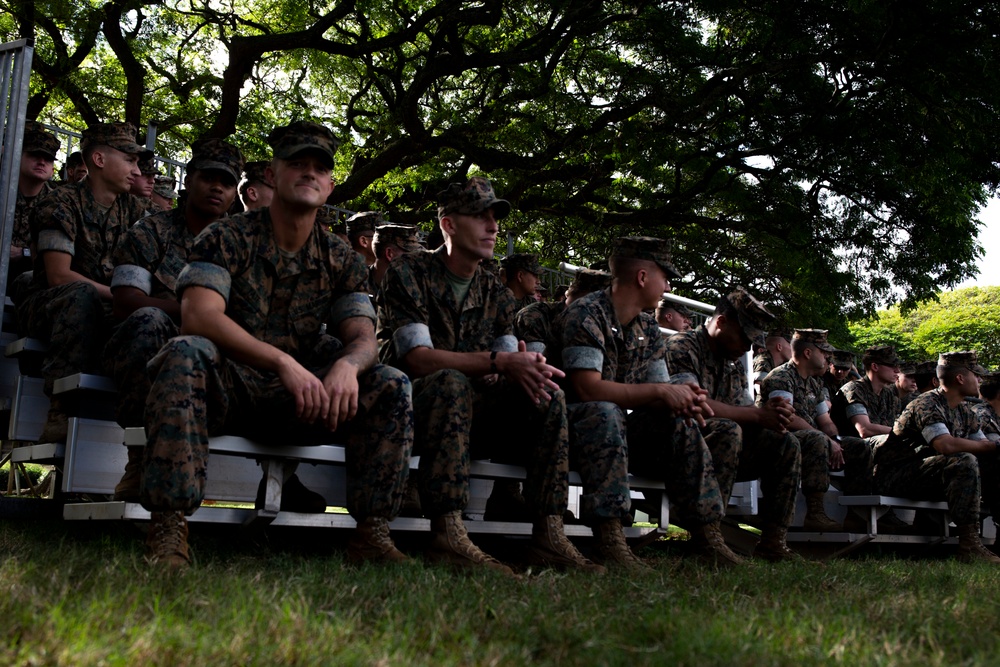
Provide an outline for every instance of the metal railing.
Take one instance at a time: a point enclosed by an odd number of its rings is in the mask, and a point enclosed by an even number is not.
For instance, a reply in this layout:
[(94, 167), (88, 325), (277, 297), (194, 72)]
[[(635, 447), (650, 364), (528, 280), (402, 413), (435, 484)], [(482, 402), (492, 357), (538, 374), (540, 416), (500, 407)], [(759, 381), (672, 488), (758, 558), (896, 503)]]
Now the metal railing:
[(29, 83), (33, 53), (33, 39), (24, 39), (0, 45), (0, 103), (3, 107), (3, 122), (0, 131), (0, 143), (2, 150), (0, 161), (0, 256), (0, 294), (6, 294), (7, 276), (9, 265), (10, 248), (18, 190), (19, 170), (29, 91)]

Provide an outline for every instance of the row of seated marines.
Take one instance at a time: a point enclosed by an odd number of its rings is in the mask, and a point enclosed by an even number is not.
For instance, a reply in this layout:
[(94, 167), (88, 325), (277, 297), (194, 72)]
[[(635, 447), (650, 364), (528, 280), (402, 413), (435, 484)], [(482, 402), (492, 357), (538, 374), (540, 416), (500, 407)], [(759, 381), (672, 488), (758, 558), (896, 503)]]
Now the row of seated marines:
[[(370, 298), (371, 269), (354, 249), (317, 219), (333, 188), (331, 174), (338, 143), (328, 127), (302, 120), (277, 128), (267, 137), (273, 153), (265, 177), (274, 191), (271, 206), (227, 217), (244, 159), (238, 147), (217, 139), (193, 145), (180, 207), (143, 217), (129, 189), (147, 153), (128, 123), (97, 124), (84, 131), (81, 148), (89, 176), (40, 196), (29, 212), (33, 271), (20, 278), (15, 300), (22, 333), (50, 342), (42, 370), (51, 405), (42, 441), (65, 441), (67, 416), (52, 388), (55, 379), (80, 372), (111, 374), (118, 387), (117, 419), (123, 427), (144, 426), (148, 443), (131, 451), (118, 493), (152, 512), (146, 543), (150, 563), (171, 570), (191, 563), (186, 519), (203, 501), (210, 435), (228, 433), (273, 442), (345, 444), (348, 510), (357, 523), (346, 552), (350, 561), (404, 561), (388, 530), (403, 501), (411, 453), (422, 458), (413, 480), (432, 533), (424, 555), (433, 562), (513, 573), (471, 541), (463, 523), (472, 457), (525, 465), (524, 500), (534, 528), (524, 556), (528, 562), (601, 574), (608, 566), (640, 571), (648, 567), (626, 544), (622, 523), (630, 520), (629, 467), (661, 478), (698, 558), (721, 567), (745, 562), (726, 545), (719, 527), (735, 480), (761, 479), (763, 533), (754, 555), (774, 562), (799, 558), (785, 543), (799, 484), (808, 498), (807, 526), (829, 526), (821, 503), (832, 469), (845, 465), (850, 485), (871, 484), (872, 442), (831, 437), (817, 428), (827, 414), (819, 381), (831, 350), (821, 329), (795, 330), (791, 360), (767, 374), (758, 403), (752, 402), (740, 359), (775, 321), (765, 306), (741, 288), (720, 299), (707, 324), (667, 339), (651, 313), (679, 273), (671, 262), (667, 241), (646, 237), (621, 237), (612, 249), (608, 273), (578, 273), (560, 313), (539, 304), (520, 311), (513, 292), (481, 264), (492, 259), (500, 221), (512, 208), (482, 176), (449, 185), (435, 199), (443, 244), (432, 252), (412, 248), (392, 260)], [(962, 401), (982, 371), (971, 352), (942, 355), (938, 372), (943, 387), (913, 400), (876, 453), (875, 483), (947, 498), (960, 533), (959, 554), (964, 559), (1000, 562), (979, 540), (979, 455), (996, 456), (976, 417)], [(569, 468), (582, 476), (581, 520), (595, 531), (594, 560), (586, 557), (564, 536)], [(290, 470), (282, 493), (282, 510), (299, 511), (326, 507)]]

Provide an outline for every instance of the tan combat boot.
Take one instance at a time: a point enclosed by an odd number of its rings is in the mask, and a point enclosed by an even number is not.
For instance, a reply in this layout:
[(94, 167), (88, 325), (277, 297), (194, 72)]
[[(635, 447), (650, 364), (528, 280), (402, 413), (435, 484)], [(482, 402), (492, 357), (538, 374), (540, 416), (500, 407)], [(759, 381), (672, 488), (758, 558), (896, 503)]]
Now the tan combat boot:
[(113, 500), (134, 503), (139, 503), (142, 453), (142, 446), (127, 446), (128, 459), (125, 468), (123, 477), (115, 487)]
[(349, 562), (359, 564), (364, 562), (387, 563), (398, 563), (408, 561), (407, 557), (396, 548), (390, 536), (389, 523), (387, 519), (380, 517), (368, 517), (357, 524), (354, 534), (349, 541), (347, 556)]
[(147, 560), (151, 565), (157, 565), (169, 570), (177, 570), (185, 568), (192, 563), (187, 541), (188, 535), (188, 528), (186, 520), (182, 512), (177, 511), (152, 512), (150, 525), (146, 540)]
[(531, 543), (528, 547), (528, 558), (531, 563), (539, 565), (561, 568), (571, 568), (602, 575), (606, 570), (601, 566), (584, 557), (566, 536), (562, 516), (547, 516), (534, 523)]
[(728, 547), (722, 535), (719, 522), (714, 522), (690, 530), (692, 547), (698, 559), (709, 564), (721, 567), (742, 565), (746, 562)]
[(427, 553), (428, 559), (436, 563), (442, 563), (464, 568), (483, 566), (511, 576), (515, 573), (510, 568), (484, 552), (471, 542), (461, 517), (461, 511), (454, 511), (431, 519), (432, 538)]
[(599, 560), (606, 566), (641, 572), (647, 572), (652, 570), (643, 561), (634, 554), (627, 544), (621, 522), (617, 519), (609, 519), (596, 525), (593, 530), (597, 543), (597, 552)]
[(824, 505), (824, 492), (811, 492), (805, 495), (807, 510), (803, 525), (803, 530), (813, 532), (842, 532), (842, 526), (829, 517), (825, 512)]
[(1000, 557), (987, 549), (982, 543), (979, 533), (978, 526), (975, 524), (958, 526), (959, 541), (957, 558), (961, 561), (971, 563), (976, 562), (980, 562), (992, 564), (1000, 564)]
[(786, 545), (787, 527), (773, 525), (766, 525), (762, 532), (762, 537), (754, 551), (754, 556), (774, 563), (785, 561), (796, 562), (803, 562), (805, 559)]

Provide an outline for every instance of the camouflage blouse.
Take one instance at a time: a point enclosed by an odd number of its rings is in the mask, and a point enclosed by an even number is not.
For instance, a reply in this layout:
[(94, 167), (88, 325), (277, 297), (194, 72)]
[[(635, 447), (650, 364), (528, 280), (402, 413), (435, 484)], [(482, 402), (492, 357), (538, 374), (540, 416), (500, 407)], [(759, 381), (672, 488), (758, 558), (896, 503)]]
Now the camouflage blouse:
[(732, 361), (715, 355), (710, 348), (709, 336), (705, 326), (701, 325), (695, 330), (674, 334), (667, 339), (667, 358), (672, 380), (676, 382), (694, 382), (708, 393), (709, 398), (732, 406), (747, 406), (753, 403), (749, 393), (746, 373), (742, 361)]
[(114, 253), (115, 268), (111, 288), (123, 286), (135, 287), (151, 297), (170, 300), (176, 299), (177, 278), (186, 264), (188, 255), (194, 244), (195, 237), (188, 229), (182, 209), (176, 209), (153, 214), (141, 219), (127, 231)]
[(955, 437), (981, 441), (985, 438), (980, 421), (970, 405), (964, 401), (954, 408), (949, 406), (947, 398), (940, 388), (923, 393), (914, 398), (896, 421), (887, 441), (875, 450), (875, 463), (879, 466), (908, 463), (940, 454), (931, 445), (932, 441), (939, 436), (949, 434)]
[(818, 415), (828, 413), (828, 406), (825, 401), (826, 391), (820, 378), (814, 376), (802, 378), (799, 374), (793, 359), (772, 370), (761, 383), (761, 391), (756, 403), (760, 405), (775, 396), (783, 397), (791, 403), (797, 415), (815, 428)]

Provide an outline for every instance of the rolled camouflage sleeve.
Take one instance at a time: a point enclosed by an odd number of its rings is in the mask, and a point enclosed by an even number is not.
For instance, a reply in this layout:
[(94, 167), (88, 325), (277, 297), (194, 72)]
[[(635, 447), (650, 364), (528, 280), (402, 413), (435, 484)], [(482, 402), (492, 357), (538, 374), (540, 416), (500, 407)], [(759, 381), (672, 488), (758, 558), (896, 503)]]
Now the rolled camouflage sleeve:
[(152, 290), (153, 276), (158, 260), (158, 246), (148, 218), (144, 218), (131, 227), (116, 247), (113, 257), (115, 267), (111, 285), (112, 289), (119, 287), (135, 287), (150, 296)]
[(335, 327), (348, 318), (363, 317), (375, 322), (375, 311), (369, 296), (369, 272), (360, 255), (345, 244), (338, 244), (330, 248), (334, 263), (342, 267), (332, 296), (333, 302), (330, 325)]
[[(581, 304), (571, 304), (563, 316), (562, 325), (562, 367), (564, 371), (581, 370), (592, 370), (603, 373), (604, 368), (605, 340), (601, 327), (597, 324), (589, 310)], [(616, 378), (601, 378), (610, 381)]]
[(30, 218), (31, 235), (36, 244), (37, 252), (54, 251), (75, 255), (75, 243), (77, 230), (76, 219), (76, 209), (69, 188), (58, 188), (41, 196), (32, 211)]
[(391, 342), (384, 343), (393, 345), (396, 359), (402, 361), (410, 351), (418, 347), (434, 348), (429, 326), (429, 315), (419, 277), (410, 261), (397, 261), (391, 264), (383, 280), (378, 317), (380, 331), (384, 330), (391, 331)]
[(700, 379), (702, 372), (702, 368), (693, 336), (681, 333), (670, 336), (666, 340), (667, 363), (671, 377), (675, 382), (692, 383), (702, 386)]
[(225, 299), (228, 305), (233, 276), (242, 274), (249, 263), (248, 253), (249, 249), (224, 221), (218, 221), (205, 228), (196, 238), (188, 258), (188, 263), (178, 277), (176, 292), (179, 299), (187, 287), (192, 286), (204, 287), (217, 292)]
[(760, 395), (762, 402), (775, 398), (783, 398), (794, 406), (794, 388), (789, 382), (772, 371), (762, 382)]

